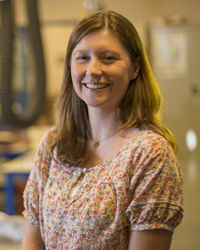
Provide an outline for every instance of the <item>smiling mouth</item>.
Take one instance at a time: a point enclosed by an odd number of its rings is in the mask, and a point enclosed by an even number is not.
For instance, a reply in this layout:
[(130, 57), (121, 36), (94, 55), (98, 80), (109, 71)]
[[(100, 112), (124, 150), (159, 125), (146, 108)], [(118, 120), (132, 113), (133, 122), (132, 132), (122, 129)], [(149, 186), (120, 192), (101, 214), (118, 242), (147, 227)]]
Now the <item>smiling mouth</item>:
[(84, 84), (87, 88), (92, 89), (101, 89), (105, 88), (109, 86), (109, 84)]

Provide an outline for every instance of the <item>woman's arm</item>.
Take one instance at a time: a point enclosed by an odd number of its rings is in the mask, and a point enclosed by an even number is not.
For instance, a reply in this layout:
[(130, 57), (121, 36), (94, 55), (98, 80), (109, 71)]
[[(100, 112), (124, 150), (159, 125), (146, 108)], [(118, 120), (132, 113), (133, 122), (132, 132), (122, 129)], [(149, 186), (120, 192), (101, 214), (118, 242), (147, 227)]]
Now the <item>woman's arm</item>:
[(23, 237), (22, 242), (22, 250), (45, 250), (45, 246), (41, 236), (40, 229), (34, 226), (27, 220), (26, 219), (25, 225)]
[(130, 240), (129, 241), (129, 250), (169, 250), (170, 248), (172, 237), (172, 233), (166, 230), (158, 229), (154, 229), (156, 230), (150, 230), (135, 232), (131, 232)]

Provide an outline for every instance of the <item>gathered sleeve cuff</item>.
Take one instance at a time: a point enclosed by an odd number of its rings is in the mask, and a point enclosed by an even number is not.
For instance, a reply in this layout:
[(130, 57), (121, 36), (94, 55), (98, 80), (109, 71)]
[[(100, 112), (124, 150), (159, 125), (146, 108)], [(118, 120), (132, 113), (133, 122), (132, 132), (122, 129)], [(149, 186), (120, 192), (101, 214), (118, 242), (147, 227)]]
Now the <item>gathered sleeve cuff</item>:
[(169, 204), (145, 204), (147, 205), (136, 207), (129, 207), (130, 213), (131, 231), (138, 231), (156, 229), (164, 229), (169, 231), (173, 233), (175, 228), (181, 223), (183, 215), (182, 213), (183, 211), (181, 207), (175, 205)]

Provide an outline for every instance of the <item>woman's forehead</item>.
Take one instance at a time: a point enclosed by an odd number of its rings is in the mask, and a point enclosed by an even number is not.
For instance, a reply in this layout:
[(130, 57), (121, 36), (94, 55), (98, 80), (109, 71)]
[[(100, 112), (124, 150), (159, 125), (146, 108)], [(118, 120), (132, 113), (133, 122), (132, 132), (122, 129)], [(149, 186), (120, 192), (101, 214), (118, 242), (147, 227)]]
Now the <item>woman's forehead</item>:
[(117, 34), (115, 34), (112, 30), (105, 28), (103, 29), (101, 29), (89, 32), (90, 33), (85, 34), (75, 46), (73, 50), (73, 52), (78, 48), (83, 47), (88, 44), (89, 45), (91, 46), (93, 43), (94, 47), (96, 44), (106, 45), (112, 48), (112, 44), (114, 47), (114, 45), (122, 48), (125, 49), (125, 47), (123, 43), (120, 40)]

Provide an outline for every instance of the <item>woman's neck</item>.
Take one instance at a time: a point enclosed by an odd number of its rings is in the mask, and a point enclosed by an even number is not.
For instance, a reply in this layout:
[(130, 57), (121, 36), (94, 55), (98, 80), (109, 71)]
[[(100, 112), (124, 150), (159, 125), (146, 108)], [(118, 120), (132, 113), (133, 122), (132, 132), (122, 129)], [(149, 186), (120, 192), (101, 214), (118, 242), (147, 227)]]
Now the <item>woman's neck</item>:
[(92, 132), (92, 136), (96, 139), (100, 139), (99, 140), (111, 135), (113, 133), (122, 125), (120, 120), (119, 117), (119, 111), (117, 110), (111, 110), (113, 111), (98, 109), (100, 108), (89, 108), (88, 113), (89, 111), (89, 119), (91, 127)]

